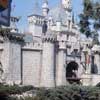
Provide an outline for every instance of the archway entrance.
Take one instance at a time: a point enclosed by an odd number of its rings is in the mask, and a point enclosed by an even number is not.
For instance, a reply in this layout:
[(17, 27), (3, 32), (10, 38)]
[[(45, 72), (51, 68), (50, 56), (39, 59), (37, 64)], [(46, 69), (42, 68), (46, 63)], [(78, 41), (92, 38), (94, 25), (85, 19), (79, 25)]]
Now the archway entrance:
[(73, 84), (71, 83), (75, 83), (80, 84), (80, 80), (77, 75), (77, 73), (79, 66), (75, 61), (71, 61), (71, 62), (67, 64), (66, 71), (66, 79), (69, 83)]

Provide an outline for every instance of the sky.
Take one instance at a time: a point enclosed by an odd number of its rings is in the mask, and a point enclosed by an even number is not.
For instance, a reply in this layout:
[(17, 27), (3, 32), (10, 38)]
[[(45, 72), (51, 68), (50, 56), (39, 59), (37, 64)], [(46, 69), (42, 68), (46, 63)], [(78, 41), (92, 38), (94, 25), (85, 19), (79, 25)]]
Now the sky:
[[(32, 14), (34, 7), (34, 2), (37, 0), (12, 0), (12, 11), (11, 15), (14, 16), (18, 16), (16, 17), (20, 16), (21, 18), (18, 24), (18, 28), (20, 28), (20, 30), (28, 31), (26, 30), (28, 30), (27, 26), (28, 28), (27, 16)], [(74, 15), (77, 16), (79, 15), (82, 10), (82, 0), (73, 0), (72, 2)], [(48, 0), (49, 4), (50, 9), (51, 8), (57, 6), (57, 5), (59, 1), (60, 0)], [(41, 3), (42, 0), (38, 0), (40, 6), (41, 4), (42, 6), (42, 1)]]

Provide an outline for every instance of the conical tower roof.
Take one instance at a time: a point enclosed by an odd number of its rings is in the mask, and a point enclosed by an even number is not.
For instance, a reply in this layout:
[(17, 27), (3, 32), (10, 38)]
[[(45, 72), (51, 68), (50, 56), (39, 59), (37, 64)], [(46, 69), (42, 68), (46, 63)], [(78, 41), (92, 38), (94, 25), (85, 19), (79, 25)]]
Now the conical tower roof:
[(41, 15), (41, 9), (39, 5), (39, 1), (38, 0), (34, 0), (33, 10), (33, 14), (40, 15)]

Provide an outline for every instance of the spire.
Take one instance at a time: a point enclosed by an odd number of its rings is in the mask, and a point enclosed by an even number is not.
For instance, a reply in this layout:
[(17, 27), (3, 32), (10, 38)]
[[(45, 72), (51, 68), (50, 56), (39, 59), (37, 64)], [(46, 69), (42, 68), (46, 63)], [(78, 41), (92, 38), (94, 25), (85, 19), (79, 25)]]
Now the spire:
[(43, 0), (42, 10), (43, 16), (47, 17), (46, 16), (48, 15), (49, 9), (48, 4), (48, 0)]
[(38, 0), (34, 0), (34, 4), (33, 13), (34, 14), (40, 15), (40, 9), (39, 5)]
[(72, 12), (72, 0), (69, 0), (69, 8)]
[(61, 0), (59, 0), (59, 4), (58, 7), (59, 9), (57, 17), (57, 22), (61, 22), (61, 13), (62, 7)]
[(43, 2), (48, 4), (48, 0), (43, 0)]
[(58, 10), (56, 23), (56, 27), (57, 29), (56, 30), (60, 32), (61, 30), (62, 19), (61, 16), (62, 9), (61, 0), (59, 0)]

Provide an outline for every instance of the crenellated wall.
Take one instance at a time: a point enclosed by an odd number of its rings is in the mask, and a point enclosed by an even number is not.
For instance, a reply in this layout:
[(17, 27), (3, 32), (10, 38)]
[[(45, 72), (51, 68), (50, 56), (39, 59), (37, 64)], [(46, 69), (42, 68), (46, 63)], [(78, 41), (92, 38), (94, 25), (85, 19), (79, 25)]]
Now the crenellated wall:
[(56, 68), (55, 63), (55, 43), (56, 39), (55, 35), (51, 33), (50, 35), (50, 33), (43, 36), (43, 47), (42, 62), (41, 77), (41, 87), (55, 87), (55, 66)]
[(26, 43), (24, 47), (22, 47), (22, 83), (25, 85), (32, 85), (36, 87), (39, 87), (40, 85), (40, 81), (41, 71), (42, 61), (41, 63), (42, 59), (42, 48), (40, 43), (34, 42), (32, 43)]
[(0, 61), (2, 66), (3, 70), (2, 80), (7, 82), (9, 84), (14, 84), (12, 83), (19, 84), (21, 83), (21, 43), (22, 39), (21, 41), (22, 36), (20, 35), (16, 35), (11, 33), (9, 34), (10, 33), (6, 33), (2, 36), (1, 34), (0, 37), (4, 38), (3, 39), (2, 43), (0, 43), (0, 51), (2, 52)]

